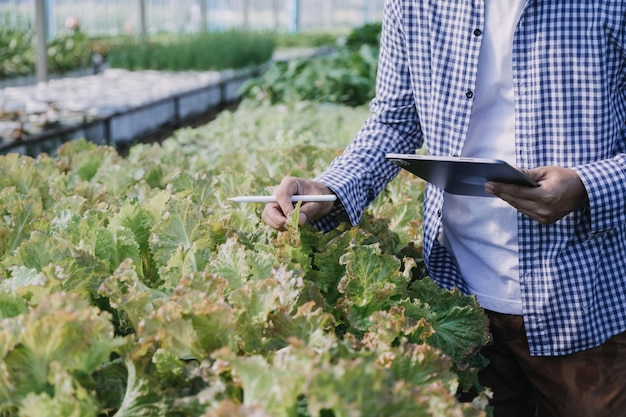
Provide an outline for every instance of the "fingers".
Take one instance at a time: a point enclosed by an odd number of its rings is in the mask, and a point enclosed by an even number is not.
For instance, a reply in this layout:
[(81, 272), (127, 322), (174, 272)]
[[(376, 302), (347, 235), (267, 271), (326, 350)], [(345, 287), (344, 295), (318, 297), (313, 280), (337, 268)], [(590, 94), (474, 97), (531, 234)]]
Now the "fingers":
[(276, 203), (268, 203), (265, 207), (262, 214), (262, 220), (271, 227), (277, 230), (284, 230), (288, 215), (295, 210), (294, 204), (291, 200), (291, 196), (298, 194), (301, 187), (298, 182), (298, 179), (293, 177), (285, 177), (278, 186), (274, 189), (273, 194), (276, 198)]
[(522, 208), (533, 205), (533, 202), (536, 197), (532, 195), (534, 188), (522, 186), (515, 184), (511, 184), (492, 182), (487, 182), (485, 185), (485, 191), (489, 194), (499, 197), (506, 201), (513, 206), (517, 208)]
[(279, 230), (284, 230), (287, 219), (280, 207), (277, 203), (268, 203), (265, 207), (262, 214), (262, 220), (268, 225), (274, 229)]
[(273, 194), (276, 198), (279, 207), (283, 214), (289, 214), (296, 208), (291, 200), (291, 196), (299, 194), (305, 194), (305, 187), (299, 183), (304, 180), (293, 177), (285, 177), (278, 186), (274, 189)]
[(485, 186), (485, 191), (502, 199), (521, 212), (536, 221), (545, 225), (552, 224), (571, 212), (588, 204), (586, 189), (575, 171), (566, 168), (554, 167), (540, 167), (526, 172), (540, 185), (536, 187), (528, 187), (510, 184), (487, 182)]
[[(271, 227), (277, 230), (284, 230), (289, 216), (293, 211), (286, 213), (284, 213), (278, 203), (268, 203), (265, 207), (262, 214), (262, 220)], [(298, 224), (301, 225), (308, 223), (310, 217), (303, 211), (314, 203), (308, 203), (302, 206), (299, 215)]]
[(487, 182), (485, 185), (485, 191), (489, 194), (499, 197), (513, 207), (524, 214), (538, 221), (536, 210), (537, 210), (536, 197), (527, 194), (527, 193), (533, 191), (526, 187), (518, 185), (492, 182)]
[[(290, 200), (293, 195), (312, 194), (332, 194), (331, 190), (323, 184), (315, 181), (292, 177), (285, 177), (281, 182), (274, 190), (273, 194), (276, 198), (276, 203), (268, 203), (265, 207), (262, 216), (262, 220), (271, 227), (278, 230), (284, 230), (288, 217), (295, 209), (294, 203)], [(330, 212), (333, 206), (334, 202), (307, 202), (301, 204), (298, 222), (301, 225), (318, 218)]]

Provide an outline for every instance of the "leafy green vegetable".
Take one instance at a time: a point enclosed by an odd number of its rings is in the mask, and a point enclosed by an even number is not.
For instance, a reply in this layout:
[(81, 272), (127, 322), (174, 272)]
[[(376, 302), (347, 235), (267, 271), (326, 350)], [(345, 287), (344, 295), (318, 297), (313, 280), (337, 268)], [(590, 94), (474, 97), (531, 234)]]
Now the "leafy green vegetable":
[(159, 276), (165, 287), (171, 289), (175, 287), (179, 280), (190, 273), (203, 271), (210, 255), (213, 240), (211, 230), (203, 219), (203, 214), (189, 199), (171, 199), (166, 206), (166, 210), (152, 228), (150, 240), (150, 251), (159, 270)]
[(345, 45), (341, 46), (333, 53), (312, 59), (300, 59), (283, 62), (274, 62), (257, 78), (249, 81), (242, 87), (242, 94), (249, 98), (274, 104), (297, 101), (317, 101), (325, 103), (337, 103), (352, 106), (358, 106), (366, 104), (374, 97), (376, 72), (378, 65), (379, 41), (381, 29), (380, 23), (371, 23), (355, 29), (347, 36)]
[(20, 412), (20, 416), (31, 417), (42, 417), (73, 416), (78, 417), (97, 416), (99, 408), (98, 402), (89, 392), (86, 388), (82, 386), (60, 365), (56, 361), (50, 364), (51, 370), (49, 377), (49, 382), (52, 388), (53, 395), (45, 391), (39, 393), (31, 392), (26, 395), (21, 404)]
[(488, 339), (486, 320), (474, 298), (440, 288), (425, 275), (420, 255), (422, 182), (402, 174), (376, 199), (357, 228), (345, 223), (327, 234), (297, 223), (298, 206), (284, 232), (277, 232), (261, 222), (262, 205), (231, 203), (233, 194), (266, 194), (282, 175), (315, 176), (347, 144), (366, 116), (367, 108), (303, 102), (272, 106), (244, 100), (236, 112), (224, 112), (208, 126), (182, 130), (160, 144), (138, 145), (124, 159), (112, 149), (78, 140), (64, 144), (55, 157), (29, 158), (12, 154), (0, 157), (0, 319), (0, 415), (163, 416), (247, 416), (330, 417), (364, 415), (409, 416), (484, 416), (489, 390), (484, 388), (471, 403), (459, 403), (455, 393), (477, 384), (477, 372), (484, 364), (478, 352)]
[(138, 371), (136, 362), (129, 360), (124, 361), (128, 371), (128, 376), (127, 387), (122, 404), (114, 415), (114, 417), (159, 417), (166, 414), (167, 406), (165, 400), (151, 384), (149, 380), (143, 379)]
[(355, 246), (340, 259), (341, 263), (346, 265), (346, 274), (339, 284), (339, 291), (345, 295), (338, 302), (338, 306), (344, 310), (351, 325), (357, 330), (364, 331), (370, 326), (369, 318), (372, 313), (389, 308), (395, 300), (404, 293), (404, 289), (408, 284), (407, 277), (400, 274), (400, 261), (393, 255), (382, 256), (379, 247), (375, 245)]
[(412, 283), (410, 293), (414, 300), (410, 303), (403, 303), (407, 310), (424, 309), (430, 310), (425, 315), (433, 325), (434, 333), (429, 339), (429, 343), (442, 349), (455, 360), (463, 362), (476, 353), (476, 349), (484, 345), (489, 341), (488, 332), (488, 319), (473, 297), (464, 296), (458, 290), (448, 291), (442, 291), (435, 282), (428, 278)]
[(0, 382), (0, 409), (9, 410), (23, 402), (25, 407), (32, 410), (39, 402), (35, 396), (40, 395), (40, 401), (52, 403), (61, 410), (72, 406), (74, 400), (86, 399), (75, 406), (92, 409), (96, 402), (81, 384), (77, 376), (90, 374), (96, 371), (101, 364), (106, 362), (113, 351), (121, 345), (122, 341), (113, 337), (113, 327), (107, 314), (75, 296), (59, 292), (44, 298), (38, 306), (27, 313), (7, 319), (0, 323), (0, 336), (3, 340), (0, 363), (5, 371)]

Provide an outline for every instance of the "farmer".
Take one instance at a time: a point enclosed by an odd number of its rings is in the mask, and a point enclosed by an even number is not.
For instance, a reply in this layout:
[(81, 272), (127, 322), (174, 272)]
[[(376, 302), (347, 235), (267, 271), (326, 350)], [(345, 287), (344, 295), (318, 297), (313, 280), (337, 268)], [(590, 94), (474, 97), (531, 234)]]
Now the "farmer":
[(560, 416), (565, 417), (626, 416), (626, 2), (622, 0), (433, 0), (388, 0), (385, 5), (376, 97), (370, 104), (371, 114), (350, 145), (317, 179), (286, 178), (273, 190), (278, 202), (266, 205), (262, 217), (268, 225), (281, 230), (294, 207), (289, 197), (298, 194), (337, 194), (337, 203), (303, 203), (299, 223), (311, 222), (323, 231), (335, 227), (344, 215), (356, 226), (368, 205), (400, 169), (385, 160), (385, 153), (413, 153), (424, 146), (431, 155), (497, 158), (518, 166), (540, 185), (534, 188), (487, 181), (485, 189), (492, 197), (453, 196), (429, 184), (424, 197), (424, 256), (429, 275), (443, 286), (476, 295), (490, 319), (493, 342), (483, 350), (491, 363), (480, 375), (481, 383), (494, 391), (493, 404), (496, 417)]

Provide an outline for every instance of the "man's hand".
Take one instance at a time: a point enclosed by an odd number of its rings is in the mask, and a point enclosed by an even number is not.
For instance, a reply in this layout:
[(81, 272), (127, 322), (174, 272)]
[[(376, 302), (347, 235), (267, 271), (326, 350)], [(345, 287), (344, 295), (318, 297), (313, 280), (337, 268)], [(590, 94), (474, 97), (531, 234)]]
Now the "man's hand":
[(552, 166), (547, 166), (525, 171), (525, 173), (538, 183), (540, 187), (528, 187), (516, 185), (492, 182), (486, 182), (485, 191), (499, 197), (529, 217), (545, 225), (554, 223), (569, 213), (576, 209), (584, 207), (589, 204), (587, 193), (583, 183), (575, 171), (571, 169)]
[[(285, 177), (278, 186), (274, 189), (273, 194), (276, 197), (277, 203), (268, 203), (265, 207), (262, 216), (263, 221), (271, 227), (278, 230), (283, 230), (287, 220), (287, 216), (296, 209), (291, 200), (292, 195), (301, 195), (306, 194), (317, 195), (334, 194), (331, 190), (323, 184), (315, 181), (292, 177)], [(334, 202), (307, 202), (301, 204), (300, 211), (299, 224), (303, 224), (327, 214), (332, 210)]]

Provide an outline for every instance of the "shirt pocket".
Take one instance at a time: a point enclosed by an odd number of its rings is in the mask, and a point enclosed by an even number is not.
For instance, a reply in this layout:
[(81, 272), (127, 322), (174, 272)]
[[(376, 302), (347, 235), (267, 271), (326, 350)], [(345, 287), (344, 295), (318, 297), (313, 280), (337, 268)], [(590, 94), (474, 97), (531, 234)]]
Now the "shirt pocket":
[(623, 294), (626, 290), (626, 224), (619, 227), (588, 235), (586, 239), (568, 245), (560, 254), (555, 265), (558, 276), (562, 282), (560, 290), (564, 293), (564, 297), (568, 297), (575, 301), (573, 306), (581, 308), (586, 311), (594, 307), (598, 299), (605, 300), (611, 299), (617, 294)]
[(555, 261), (555, 271), (553, 282), (555, 289), (553, 296), (555, 302), (563, 308), (587, 311), (594, 306), (597, 294), (597, 286), (605, 249), (606, 236), (610, 232), (605, 232), (588, 236), (587, 238), (569, 243), (559, 254)]

